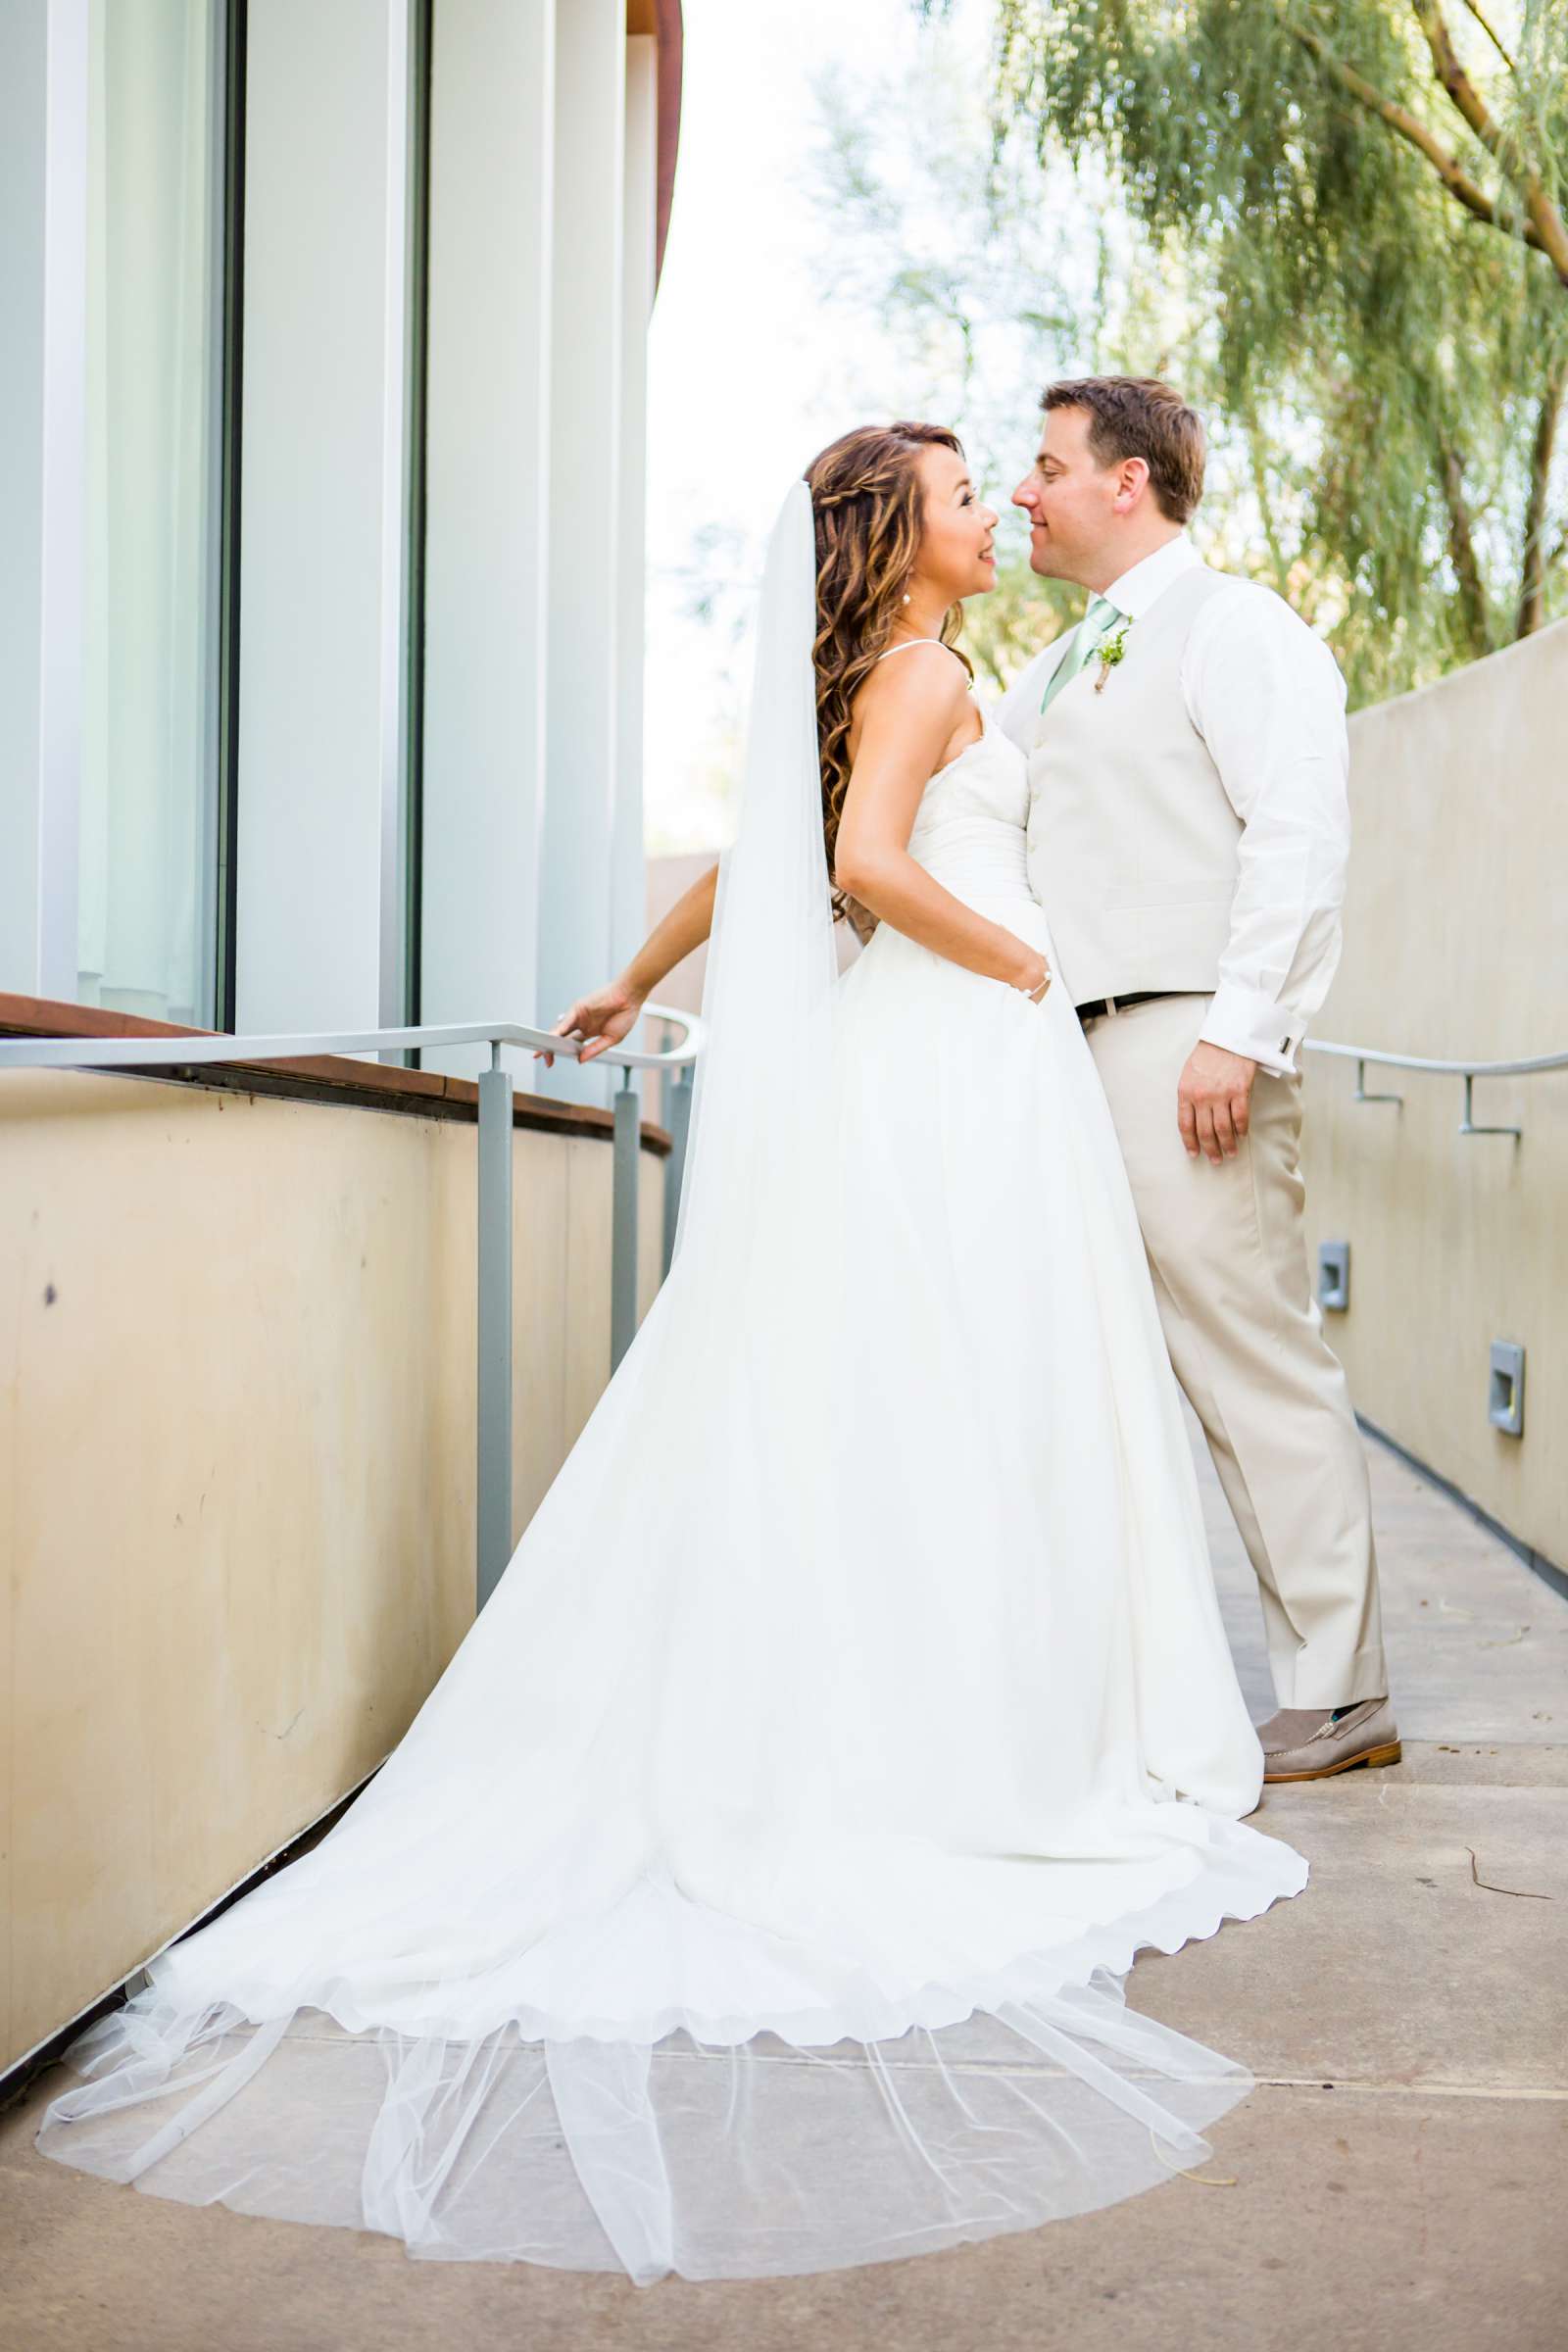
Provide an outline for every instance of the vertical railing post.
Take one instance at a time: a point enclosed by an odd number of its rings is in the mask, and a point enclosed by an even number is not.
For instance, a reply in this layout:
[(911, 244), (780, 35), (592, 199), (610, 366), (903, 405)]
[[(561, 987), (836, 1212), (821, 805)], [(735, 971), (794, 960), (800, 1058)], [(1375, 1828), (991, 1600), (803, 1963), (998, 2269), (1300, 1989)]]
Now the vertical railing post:
[(512, 1558), (513, 1472), (513, 1073), (502, 1065), (499, 1044), (491, 1044), (492, 1065), (478, 1079), (477, 1203), (477, 1488), (476, 1610), (483, 1607)]
[(612, 1289), (612, 1372), (619, 1365), (636, 1332), (637, 1311), (638, 1190), (640, 1135), (640, 1099), (632, 1084), (630, 1067), (623, 1069), (621, 1088), (614, 1098)]
[(671, 1148), (664, 1173), (662, 1270), (667, 1277), (673, 1256), (690, 1124), (693, 1090), (694, 1064), (687, 1061), (665, 1079), (665, 1123), (671, 1138)]

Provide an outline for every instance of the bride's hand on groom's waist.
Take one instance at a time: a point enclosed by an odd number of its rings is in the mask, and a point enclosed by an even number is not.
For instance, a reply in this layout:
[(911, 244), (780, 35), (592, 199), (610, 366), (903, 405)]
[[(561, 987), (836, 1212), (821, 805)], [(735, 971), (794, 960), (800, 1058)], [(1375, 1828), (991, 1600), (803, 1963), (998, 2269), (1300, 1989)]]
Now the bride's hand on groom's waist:
[(1178, 1090), (1178, 1123), (1188, 1156), (1203, 1155), (1215, 1164), (1236, 1154), (1249, 1130), (1250, 1093), (1257, 1062), (1201, 1040), (1185, 1064)]
[(1019, 941), (1017, 956), (1011, 959), (1011, 968), (1003, 975), (1008, 985), (1028, 996), (1035, 1003), (1042, 1002), (1051, 985), (1053, 975), (1049, 962), (1042, 953)]

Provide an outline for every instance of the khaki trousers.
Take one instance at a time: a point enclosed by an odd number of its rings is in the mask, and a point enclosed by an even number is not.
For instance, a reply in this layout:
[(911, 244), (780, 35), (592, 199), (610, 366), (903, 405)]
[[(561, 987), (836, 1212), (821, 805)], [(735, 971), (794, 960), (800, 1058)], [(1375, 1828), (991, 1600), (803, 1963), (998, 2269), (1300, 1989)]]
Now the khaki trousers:
[(1299, 1155), (1302, 1081), (1258, 1069), (1252, 1092), (1250, 1131), (1233, 1159), (1189, 1158), (1177, 1123), (1177, 1083), (1210, 1006), (1207, 995), (1162, 998), (1089, 1019), (1085, 1026), (1126, 1162), (1169, 1351), (1180, 1384), (1197, 1413), (1259, 1585), (1272, 1676), (1281, 1707), (1329, 1707), (1388, 1693), (1366, 1463), (1343, 1370), (1325, 1341), (1308, 1272)]

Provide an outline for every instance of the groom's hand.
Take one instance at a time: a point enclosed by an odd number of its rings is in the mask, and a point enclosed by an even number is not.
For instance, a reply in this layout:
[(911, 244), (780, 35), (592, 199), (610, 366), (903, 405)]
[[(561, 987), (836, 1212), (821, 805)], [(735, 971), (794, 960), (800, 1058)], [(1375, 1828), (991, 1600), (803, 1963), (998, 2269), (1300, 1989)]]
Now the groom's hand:
[(1187, 1061), (1178, 1088), (1178, 1121), (1188, 1156), (1197, 1157), (1200, 1152), (1217, 1165), (1223, 1157), (1234, 1156), (1249, 1128), (1250, 1092), (1257, 1066), (1255, 1061), (1200, 1040)]

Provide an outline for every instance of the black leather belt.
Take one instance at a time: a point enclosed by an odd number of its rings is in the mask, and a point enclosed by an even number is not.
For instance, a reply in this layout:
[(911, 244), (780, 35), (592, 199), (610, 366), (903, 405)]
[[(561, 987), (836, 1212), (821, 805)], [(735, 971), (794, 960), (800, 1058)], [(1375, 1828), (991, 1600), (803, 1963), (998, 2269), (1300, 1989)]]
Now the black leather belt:
[(1190, 991), (1144, 991), (1094, 1000), (1077, 1005), (1076, 1010), (1080, 1021), (1164, 997), (1201, 993)]

